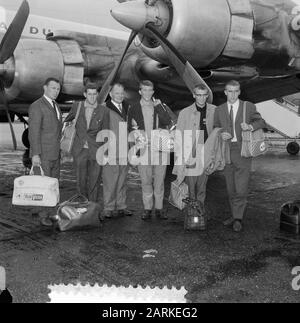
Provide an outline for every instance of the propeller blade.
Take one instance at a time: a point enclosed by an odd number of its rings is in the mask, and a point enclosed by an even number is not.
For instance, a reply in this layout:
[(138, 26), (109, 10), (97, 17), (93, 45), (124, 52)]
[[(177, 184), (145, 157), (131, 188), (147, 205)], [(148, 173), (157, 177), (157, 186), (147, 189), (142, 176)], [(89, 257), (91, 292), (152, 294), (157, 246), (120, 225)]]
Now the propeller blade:
[(10, 128), (13, 144), (14, 150), (18, 149), (17, 148), (17, 143), (15, 134), (12, 123), (11, 118), (9, 112), (8, 99), (7, 101), (4, 85), (1, 81), (0, 83), (0, 95), (5, 109), (6, 113)]
[(103, 85), (100, 92), (98, 99), (99, 103), (102, 104), (105, 102), (108, 95), (111, 89), (111, 86), (115, 80), (123, 61), (126, 54), (130, 46), (137, 34), (137, 32), (133, 31), (132, 31), (129, 37), (127, 44), (119, 62), (118, 63), (112, 71)]
[(0, 64), (4, 63), (8, 58), (12, 56), (15, 49), (19, 41), (25, 25), (28, 17), (29, 15), (29, 6), (28, 1), (24, 0), (10, 25), (1, 42), (0, 47)]
[(212, 104), (213, 98), (213, 94), (210, 88), (207, 84), (203, 79), (193, 67), (176, 49), (161, 33), (156, 30), (153, 23), (148, 23), (146, 26), (147, 29), (152, 32), (156, 39), (159, 41), (167, 56), (170, 60), (175, 69), (192, 93), (196, 85), (202, 84), (209, 90), (209, 95), (208, 102)]

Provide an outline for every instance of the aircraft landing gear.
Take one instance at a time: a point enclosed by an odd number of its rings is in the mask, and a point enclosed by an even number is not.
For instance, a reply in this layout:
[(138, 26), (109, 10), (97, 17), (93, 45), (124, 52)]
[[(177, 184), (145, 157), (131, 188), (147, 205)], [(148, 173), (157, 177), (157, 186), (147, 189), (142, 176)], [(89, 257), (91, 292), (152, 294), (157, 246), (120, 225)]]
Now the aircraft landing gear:
[(299, 144), (296, 142), (290, 142), (287, 146), (286, 148), (288, 153), (291, 155), (297, 155), (300, 149)]

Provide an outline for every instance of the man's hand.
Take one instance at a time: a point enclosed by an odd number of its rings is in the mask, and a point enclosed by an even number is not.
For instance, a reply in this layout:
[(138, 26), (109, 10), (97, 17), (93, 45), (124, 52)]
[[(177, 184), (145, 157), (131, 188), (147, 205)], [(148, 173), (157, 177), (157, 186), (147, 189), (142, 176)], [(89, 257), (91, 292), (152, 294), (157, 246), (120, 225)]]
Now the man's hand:
[(222, 134), (221, 132), (222, 139), (225, 141), (230, 140), (232, 138), (231, 134), (227, 132), (223, 132)]
[(37, 166), (37, 167), (41, 166), (41, 160), (39, 155), (36, 155), (32, 157), (32, 165), (33, 167)]
[(249, 131), (247, 130), (253, 131), (253, 129), (252, 125), (245, 123), (241, 123), (241, 127), (243, 131)]
[(154, 106), (156, 106), (160, 104), (162, 104), (161, 100), (157, 99), (155, 99), (154, 102)]

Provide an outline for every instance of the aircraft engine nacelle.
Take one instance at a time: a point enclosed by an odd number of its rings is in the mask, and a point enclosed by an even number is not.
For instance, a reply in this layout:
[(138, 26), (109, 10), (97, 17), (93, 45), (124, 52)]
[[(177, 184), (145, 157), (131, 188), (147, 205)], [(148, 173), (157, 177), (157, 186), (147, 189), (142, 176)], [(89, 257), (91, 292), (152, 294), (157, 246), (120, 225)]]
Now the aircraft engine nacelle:
[[(233, 57), (245, 59), (251, 58), (254, 52), (252, 35), (254, 26), (254, 18), (249, 0), (191, 0), (187, 1), (179, 0), (159, 0), (154, 3), (157, 14), (157, 27), (182, 55), (192, 63), (195, 67), (206, 67), (222, 55), (228, 57)], [(147, 32), (139, 35), (143, 51), (152, 58), (161, 62), (169, 62), (161, 46)]]
[(9, 99), (12, 100), (16, 98), (31, 101), (36, 99), (44, 93), (42, 86), (48, 77), (54, 77), (60, 80), (62, 84), (62, 93), (69, 95), (81, 95), (83, 91), (84, 67), (82, 54), (79, 45), (74, 40), (60, 40), (54, 41), (30, 39), (24, 39), (19, 42), (12, 58), (8, 61), (10, 65), (10, 73), (7, 74), (6, 85), (5, 89)]

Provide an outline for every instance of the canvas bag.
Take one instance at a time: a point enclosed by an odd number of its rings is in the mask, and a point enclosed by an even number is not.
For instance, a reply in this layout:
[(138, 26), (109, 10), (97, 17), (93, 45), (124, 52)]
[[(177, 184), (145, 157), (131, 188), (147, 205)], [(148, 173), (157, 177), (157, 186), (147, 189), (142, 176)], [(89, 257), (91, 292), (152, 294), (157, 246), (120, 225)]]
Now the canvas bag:
[(58, 179), (50, 177), (44, 175), (42, 168), (40, 166), (41, 175), (34, 175), (33, 166), (30, 171), (30, 175), (23, 176), (19, 177), (14, 180), (14, 186), (12, 202), (13, 205), (24, 206), (32, 206), (55, 207), (59, 202), (60, 197), (59, 188), (59, 184)]
[(57, 219), (57, 225), (60, 231), (66, 231), (86, 227), (100, 227), (100, 222), (99, 218), (101, 210), (99, 204), (92, 202), (88, 201), (88, 199), (82, 195), (76, 195), (68, 200), (60, 204), (58, 207), (56, 221)]
[(185, 203), (182, 201), (187, 198), (188, 198), (189, 194), (188, 189), (188, 185), (184, 182), (183, 182), (178, 185), (177, 181), (173, 181), (171, 184), (169, 200), (169, 203), (174, 206), (180, 210), (183, 210), (185, 207)]
[[(256, 157), (263, 154), (267, 151), (267, 144), (265, 140), (265, 136), (263, 130), (264, 129), (258, 129), (254, 131), (246, 130), (248, 131), (242, 131), (242, 143), (241, 156), (246, 158), (251, 157)], [(246, 102), (244, 102), (243, 107), (243, 123), (245, 123), (246, 117)]]
[(60, 144), (60, 147), (63, 152), (70, 153), (72, 149), (73, 144), (76, 132), (76, 124), (78, 119), (82, 104), (82, 102), (80, 102), (77, 110), (75, 118), (69, 125), (64, 127), (62, 136)]
[(175, 142), (174, 144), (175, 132), (172, 130), (175, 128), (173, 128), (169, 130), (167, 129), (157, 129), (152, 132), (152, 139), (151, 137), (152, 143), (151, 143), (153, 151), (168, 152), (174, 152), (174, 148)]
[[(175, 142), (174, 144), (175, 136), (175, 131), (177, 120), (176, 116), (170, 108), (166, 105), (162, 103), (155, 107), (157, 109), (161, 109), (164, 113), (170, 117), (171, 123), (169, 126), (170, 129), (158, 129), (152, 132), (151, 142), (151, 146), (154, 151), (167, 152), (174, 152), (174, 148)], [(158, 117), (157, 115), (156, 125), (157, 123), (157, 128), (158, 128)]]

